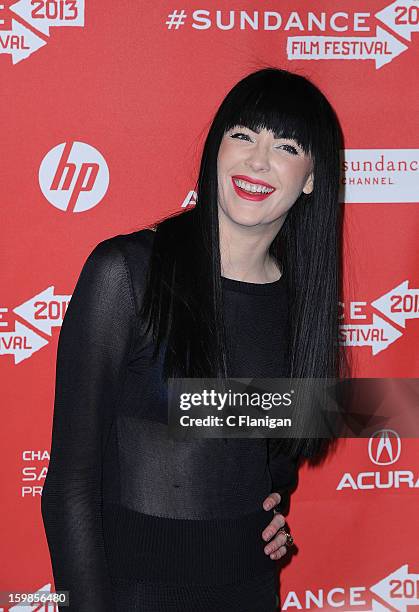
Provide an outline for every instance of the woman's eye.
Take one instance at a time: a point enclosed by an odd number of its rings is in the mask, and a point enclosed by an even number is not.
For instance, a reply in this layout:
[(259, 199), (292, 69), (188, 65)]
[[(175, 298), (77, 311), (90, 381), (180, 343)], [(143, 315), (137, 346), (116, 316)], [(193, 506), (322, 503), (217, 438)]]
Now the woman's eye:
[[(242, 132), (235, 132), (230, 135), (231, 138), (236, 138), (240, 140), (246, 140), (251, 141), (251, 139), (249, 135)], [(290, 144), (283, 144), (275, 148), (285, 147), (286, 150), (293, 155), (298, 155), (299, 153), (298, 149), (294, 146)]]
[(284, 145), (279, 145), (279, 147), (285, 147), (286, 149), (287, 150), (294, 155), (298, 155), (298, 150), (293, 145), (287, 144), (282, 144)]
[(237, 136), (244, 136), (245, 139), (250, 139), (250, 137), (246, 134), (240, 132), (236, 132), (230, 135), (232, 136), (230, 137), (235, 138)]

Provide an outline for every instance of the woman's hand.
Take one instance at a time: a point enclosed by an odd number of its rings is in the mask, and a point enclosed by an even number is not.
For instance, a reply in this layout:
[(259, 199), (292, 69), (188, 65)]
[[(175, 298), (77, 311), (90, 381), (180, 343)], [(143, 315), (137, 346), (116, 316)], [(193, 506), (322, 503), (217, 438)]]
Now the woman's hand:
[[(277, 532), (281, 528), (285, 525), (285, 519), (283, 515), (279, 513), (276, 513), (272, 520), (262, 533), (263, 539), (267, 542), (269, 542), (264, 549), (265, 554), (269, 554), (271, 559), (278, 559), (284, 555), (287, 551), (285, 544), (286, 540), (285, 534), (281, 533), (277, 535), (272, 539), (271, 539)], [(282, 496), (277, 492), (273, 492), (263, 501), (263, 506), (265, 510), (270, 510), (280, 502)]]

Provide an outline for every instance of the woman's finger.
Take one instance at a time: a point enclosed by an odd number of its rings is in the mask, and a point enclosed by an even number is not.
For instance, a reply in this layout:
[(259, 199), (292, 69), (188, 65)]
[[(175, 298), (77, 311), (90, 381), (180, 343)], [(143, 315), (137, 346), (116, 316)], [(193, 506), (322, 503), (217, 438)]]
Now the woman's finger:
[(283, 556), (287, 553), (287, 549), (286, 546), (281, 546), (281, 547), (269, 555), (271, 559), (278, 559)]
[(266, 541), (270, 540), (277, 532), (279, 529), (285, 525), (285, 519), (283, 515), (276, 513), (273, 518), (266, 528), (263, 530), (262, 535), (263, 539)]
[(281, 533), (277, 534), (273, 540), (266, 546), (265, 545), (264, 552), (271, 555), (271, 554), (276, 552), (283, 548), (286, 550), (285, 543), (287, 539), (286, 534), (285, 535), (282, 531)]
[(269, 510), (271, 509), (279, 503), (280, 503), (281, 499), (281, 495), (277, 492), (273, 492), (263, 501), (263, 506), (265, 510)]

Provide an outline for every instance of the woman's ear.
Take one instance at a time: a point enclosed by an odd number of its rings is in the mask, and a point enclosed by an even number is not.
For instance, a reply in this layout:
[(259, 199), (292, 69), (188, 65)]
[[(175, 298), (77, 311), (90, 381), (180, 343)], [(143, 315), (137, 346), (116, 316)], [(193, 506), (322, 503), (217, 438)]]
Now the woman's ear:
[(303, 188), (303, 192), (306, 194), (310, 194), (313, 190), (314, 184), (314, 180), (313, 173), (312, 171), (307, 179), (305, 184)]

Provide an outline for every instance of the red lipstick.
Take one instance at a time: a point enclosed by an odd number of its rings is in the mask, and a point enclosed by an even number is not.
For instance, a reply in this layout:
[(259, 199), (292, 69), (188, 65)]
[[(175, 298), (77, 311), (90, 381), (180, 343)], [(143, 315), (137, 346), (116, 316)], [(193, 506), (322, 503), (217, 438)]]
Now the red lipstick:
[[(237, 194), (244, 199), (256, 201), (260, 201), (266, 199), (276, 189), (271, 185), (263, 181), (253, 179), (245, 175), (235, 175), (231, 177), (233, 186)], [(233, 179), (238, 179), (257, 185), (261, 185), (269, 188), (274, 190), (268, 193), (251, 193), (242, 189), (236, 185)]]

